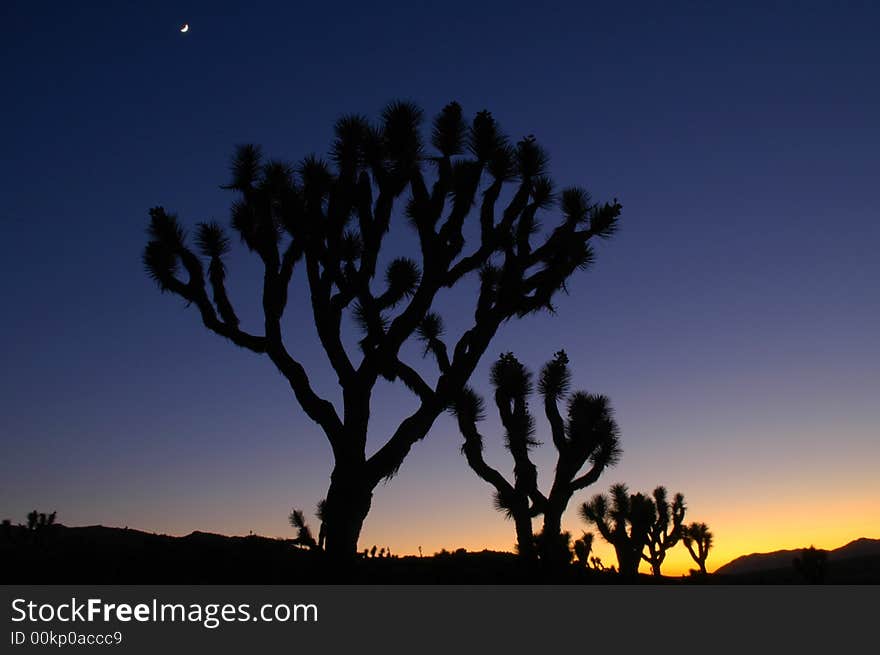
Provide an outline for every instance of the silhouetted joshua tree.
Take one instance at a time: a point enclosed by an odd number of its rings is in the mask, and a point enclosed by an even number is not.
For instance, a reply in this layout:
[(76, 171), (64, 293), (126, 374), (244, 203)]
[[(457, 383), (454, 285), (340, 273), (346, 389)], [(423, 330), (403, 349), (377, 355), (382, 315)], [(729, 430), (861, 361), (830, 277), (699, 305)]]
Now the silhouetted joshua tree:
[(297, 536), (294, 540), (294, 543), (312, 549), (317, 549), (317, 542), (313, 536), (310, 528), (306, 522), (303, 511), (295, 508), (291, 513), (289, 517), (290, 524), (298, 531)]
[[(705, 523), (692, 522), (682, 530), (682, 541), (693, 559), (698, 564), (700, 573), (704, 575), (707, 573), (705, 564), (710, 550), (713, 544), (713, 536), (708, 527)], [(693, 549), (696, 545), (696, 551)]]
[(316, 515), (321, 522), (319, 532), (319, 539), (316, 541), (309, 526), (306, 522), (303, 511), (298, 509), (294, 509), (289, 516), (289, 521), (292, 526), (298, 530), (297, 537), (293, 540), (296, 544), (307, 547), (311, 550), (323, 550), (324, 546), (324, 525), (323, 516), (325, 501), (321, 500), (317, 505)]
[(584, 532), (582, 537), (574, 542), (574, 552), (577, 563), (585, 568), (590, 568), (590, 555), (594, 538), (593, 532)]
[(799, 557), (793, 558), (793, 564), (795, 569), (802, 577), (807, 584), (822, 584), (825, 579), (827, 559), (828, 554), (826, 550), (816, 549), (813, 545), (807, 549), (803, 549)]
[(583, 503), (580, 509), (582, 518), (586, 521), (595, 524), (603, 538), (614, 547), (618, 561), (618, 566), (621, 576), (627, 579), (636, 579), (643, 551), (650, 537), (650, 531), (656, 512), (653, 501), (648, 497), (640, 493), (630, 495), (625, 484), (614, 484), (610, 490), (611, 501), (603, 494), (596, 495), (589, 503)]
[[(262, 333), (245, 330), (226, 288), (225, 257), (232, 244), (220, 226), (213, 222), (198, 224), (194, 241), (208, 265), (191, 249), (177, 217), (159, 206), (150, 210), (149, 240), (143, 256), (145, 268), (158, 285), (196, 307), (206, 328), (239, 346), (267, 356), (286, 379), (305, 413), (321, 427), (331, 445), (335, 462), (325, 503), (326, 549), (334, 558), (353, 559), (376, 484), (395, 475), (413, 445), (426, 436), (435, 420), (459, 394), (502, 322), (552, 307), (553, 298), (575, 271), (586, 269), (594, 259), (591, 240), (613, 235), (622, 208), (617, 202), (596, 204), (582, 188), (564, 189), (558, 197), (546, 173), (548, 157), (531, 135), (511, 146), (488, 111), (479, 112), (468, 126), (457, 103), (448, 104), (434, 120), (429, 153), (421, 137), (422, 110), (408, 102), (395, 102), (386, 107), (377, 126), (360, 116), (346, 116), (336, 123), (330, 164), (311, 155), (295, 166), (263, 158), (258, 146), (240, 146), (233, 157), (231, 182), (225, 187), (239, 195), (231, 210), (231, 226), (263, 263)], [(308, 286), (316, 333), (341, 386), (341, 412), (312, 386), (308, 372), (283, 338), (282, 322), (294, 269), (301, 263)], [(366, 447), (372, 392), (379, 378), (401, 382), (417, 396), (418, 408), (402, 420), (386, 442), (367, 458)], [(472, 323), (447, 349), (441, 318), (430, 310), (439, 291), (456, 285), (471, 273), (480, 275)], [(403, 213), (417, 234), (420, 259), (393, 257), (377, 282), (377, 266), (397, 203), (406, 194)], [(402, 347), (414, 335), (423, 340), (439, 371), (433, 377), (403, 361)], [(342, 343), (342, 319), (350, 311), (363, 331), (358, 363)], [(538, 212), (559, 205), (563, 217), (533, 245), (539, 230)], [(477, 215), (479, 243), (466, 250), (465, 221), (471, 214)], [(495, 211), (503, 196), (507, 206)]]
[(43, 513), (38, 513), (36, 509), (27, 514), (27, 529), (31, 531), (39, 530), (54, 525), (57, 513), (53, 511), (49, 514)]
[[(619, 432), (607, 397), (579, 391), (568, 395), (571, 375), (566, 354), (560, 350), (542, 369), (538, 386), (557, 452), (557, 464), (552, 487), (546, 496), (538, 489), (536, 468), (530, 459), (529, 450), (538, 443), (534, 439), (535, 421), (528, 407), (528, 398), (533, 389), (531, 372), (510, 353), (503, 354), (492, 367), (491, 383), (495, 389), (494, 397), (505, 432), (505, 444), (514, 459), (513, 483), (485, 462), (483, 455), (483, 438), (476, 425), (484, 416), (484, 401), (471, 389), (466, 387), (453, 407), (464, 441), (462, 449), (471, 468), (484, 480), (495, 486), (495, 506), (512, 517), (516, 525), (518, 553), (528, 560), (539, 556), (546, 562), (567, 563), (570, 559), (570, 534), (566, 539), (561, 530), (562, 516), (573, 494), (596, 481), (605, 468), (616, 463), (620, 457)], [(532, 516), (544, 515), (543, 531), (537, 541), (537, 553), (532, 528)], [(557, 403), (567, 398), (567, 414), (565, 420), (560, 413)], [(588, 462), (590, 467), (581, 474)]]
[(647, 546), (648, 554), (642, 553), (642, 558), (651, 565), (653, 574), (657, 576), (661, 576), (661, 566), (668, 550), (677, 544), (681, 538), (682, 532), (682, 524), (686, 510), (684, 496), (679, 493), (675, 495), (672, 505), (670, 506), (667, 499), (667, 492), (664, 486), (657, 486), (653, 493), (653, 501), (655, 513), (649, 532)]

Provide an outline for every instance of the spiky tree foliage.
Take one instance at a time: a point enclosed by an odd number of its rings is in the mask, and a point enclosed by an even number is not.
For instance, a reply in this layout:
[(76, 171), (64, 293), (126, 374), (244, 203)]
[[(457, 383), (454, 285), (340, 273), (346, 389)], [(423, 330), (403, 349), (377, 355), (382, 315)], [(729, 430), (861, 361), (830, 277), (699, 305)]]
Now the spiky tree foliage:
[[(239, 146), (233, 160), (231, 181), (225, 186), (237, 195), (231, 211), (231, 226), (263, 264), (262, 333), (245, 331), (226, 289), (225, 253), (230, 245), (222, 230), (210, 223), (199, 227), (194, 252), (177, 217), (159, 206), (150, 210), (149, 242), (143, 254), (144, 267), (160, 288), (196, 307), (206, 328), (239, 346), (268, 357), (287, 380), (304, 412), (322, 428), (331, 446), (335, 462), (325, 508), (327, 552), (352, 559), (376, 484), (394, 475), (415, 443), (425, 437), (438, 415), (458, 396), (502, 322), (552, 307), (554, 297), (574, 272), (587, 268), (594, 259), (591, 241), (612, 235), (622, 208), (619, 203), (594, 203), (583, 190), (563, 190), (560, 203), (546, 174), (547, 156), (531, 136), (512, 145), (489, 112), (480, 112), (468, 125), (457, 102), (448, 104), (434, 120), (429, 147), (421, 139), (422, 110), (408, 102), (395, 102), (386, 107), (377, 124), (355, 114), (337, 121), (329, 162), (310, 156), (295, 166), (265, 159), (257, 146)], [(282, 323), (293, 273), (301, 266), (310, 293), (312, 316), (321, 345), (340, 382), (342, 412), (313, 388), (307, 371), (283, 339)], [(385, 443), (367, 458), (366, 441), (372, 391), (379, 378), (402, 381), (418, 400), (418, 409), (402, 419)], [(438, 291), (455, 286), (469, 275), (480, 275), (472, 322), (447, 348), (440, 319), (431, 309)], [(403, 213), (418, 236), (419, 256), (393, 258), (383, 276), (376, 268), (393, 216)], [(414, 335), (422, 339), (438, 370), (431, 377), (404, 361), (400, 349)], [(357, 362), (342, 341), (344, 315), (352, 314), (363, 331)], [(550, 231), (538, 232), (538, 213), (559, 206), (562, 215)], [(477, 223), (478, 242), (468, 248), (465, 225), (471, 215)]]
[(594, 539), (593, 533), (589, 532), (584, 532), (582, 537), (576, 540), (573, 547), (576, 560), (578, 564), (585, 568), (590, 568), (590, 556)]
[(311, 550), (324, 550), (324, 518), (323, 514), (325, 505), (325, 500), (321, 500), (317, 505), (316, 510), (316, 517), (320, 520), (319, 536), (317, 540), (314, 537), (310, 527), (306, 521), (304, 511), (294, 508), (289, 516), (289, 521), (292, 527), (297, 528), (297, 536), (293, 541), (297, 544), (308, 548)]
[[(539, 392), (542, 397), (545, 414), (550, 425), (553, 444), (558, 452), (557, 463), (553, 482), (545, 503), (539, 497), (539, 505), (544, 513), (543, 535), (557, 535), (561, 533), (561, 519), (574, 493), (595, 483), (603, 471), (619, 461), (622, 451), (620, 446), (619, 431), (610, 402), (606, 396), (578, 391), (568, 394), (571, 376), (565, 351), (561, 351), (543, 367), (539, 382)], [(561, 401), (566, 403), (566, 417), (562, 417), (558, 405)], [(548, 549), (553, 547), (552, 540), (545, 540)], [(556, 552), (561, 555), (563, 550), (557, 547)], [(545, 558), (553, 554), (546, 550)], [(585, 211), (582, 206), (578, 211)]]
[(666, 555), (667, 551), (677, 544), (681, 538), (684, 517), (686, 510), (684, 497), (681, 493), (676, 494), (671, 505), (668, 503), (666, 487), (658, 486), (653, 493), (653, 497), (655, 512), (654, 518), (650, 527), (646, 553), (642, 553), (642, 558), (651, 565), (653, 574), (657, 576), (661, 576), (661, 567)]
[(314, 538), (310, 528), (305, 519), (304, 513), (298, 509), (294, 509), (289, 516), (289, 521), (292, 527), (297, 528), (297, 537), (292, 541), (299, 545), (311, 549), (317, 549), (317, 542)]
[[(567, 563), (570, 558), (570, 546), (561, 529), (562, 516), (573, 494), (595, 482), (605, 468), (616, 463), (620, 457), (619, 430), (607, 397), (579, 391), (569, 395), (570, 375), (566, 353), (560, 351), (542, 368), (538, 388), (557, 452), (556, 470), (551, 490), (545, 495), (538, 489), (537, 470), (530, 457), (530, 449), (538, 443), (534, 440), (535, 421), (528, 407), (528, 399), (533, 390), (532, 375), (511, 353), (502, 354), (492, 367), (491, 382), (495, 390), (494, 398), (505, 432), (505, 444), (514, 459), (513, 483), (484, 461), (483, 438), (476, 425), (484, 416), (484, 402), (471, 388), (465, 388), (453, 406), (464, 441), (462, 449), (470, 466), (481, 478), (496, 488), (496, 508), (507, 513), (516, 523), (518, 552), (529, 560), (538, 555), (546, 562)], [(536, 553), (532, 529), (532, 518), (544, 514), (544, 521)], [(567, 400), (567, 411), (565, 419), (559, 411), (558, 402)]]
[(610, 490), (610, 499), (602, 494), (597, 495), (588, 503), (583, 503), (580, 509), (581, 517), (586, 521), (595, 525), (603, 538), (614, 547), (618, 561), (618, 568), (622, 577), (632, 580), (636, 578), (642, 553), (649, 539), (649, 534), (656, 510), (652, 499), (640, 493), (630, 494), (625, 484), (614, 484)]
[(705, 575), (707, 573), (706, 566), (706, 561), (710, 550), (713, 544), (713, 536), (706, 523), (693, 522), (682, 529), (682, 540), (690, 555), (698, 565), (700, 573)]

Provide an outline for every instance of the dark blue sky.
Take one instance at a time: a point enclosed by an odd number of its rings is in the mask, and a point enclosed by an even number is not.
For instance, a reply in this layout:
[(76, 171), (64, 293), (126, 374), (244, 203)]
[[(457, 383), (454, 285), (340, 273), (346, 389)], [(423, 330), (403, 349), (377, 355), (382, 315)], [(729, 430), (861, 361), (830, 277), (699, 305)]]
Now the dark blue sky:
[[(880, 368), (878, 181), (880, 10), (874, 3), (639, 4), (431, 3), (394, 6), (377, 3), (152, 3), (147, 5), (5, 2), (2, 11), (3, 153), (0, 169), (0, 267), (6, 318), (0, 328), (5, 373), (0, 384), (0, 515), (21, 518), (31, 508), (58, 509), (62, 522), (115, 524), (178, 533), (195, 529), (283, 534), (290, 505), (310, 507), (324, 494), (331, 463), (324, 437), (304, 416), (269, 362), (239, 350), (203, 329), (195, 312), (156, 290), (140, 266), (148, 208), (161, 203), (190, 225), (210, 217), (226, 222), (230, 195), (222, 190), (233, 144), (255, 141), (272, 155), (293, 160), (328, 149), (334, 118), (353, 111), (375, 116), (391, 98), (415, 99), (431, 116), (453, 98), (470, 114), (487, 107), (514, 138), (533, 132), (551, 154), (551, 172), (559, 185), (582, 184), (600, 199), (619, 198), (624, 206), (622, 233), (600, 248), (595, 270), (576, 277), (556, 316), (532, 317), (505, 327), (473, 379), (483, 389), (491, 358), (510, 348), (535, 369), (562, 346), (570, 352), (577, 385), (612, 396), (623, 430), (624, 459), (599, 485), (621, 480), (646, 490), (661, 482), (686, 493), (693, 511), (715, 522), (719, 543), (760, 531), (743, 517), (761, 507), (780, 544), (799, 529), (787, 507), (825, 503), (833, 516), (847, 514), (845, 499), (860, 495), (859, 515), (795, 542), (842, 538), (880, 520), (880, 485), (877, 481)], [(363, 541), (387, 543), (399, 551), (513, 541), (512, 528), (491, 511), (489, 490), (466, 468), (453, 424), (445, 417), (410, 456), (398, 478), (377, 492)], [(287, 343), (314, 373), (316, 386), (333, 398), (334, 379), (319, 356), (309, 322), (290, 320)], [(256, 265), (240, 248), (230, 262), (232, 294), (243, 315), (255, 307)], [(405, 392), (387, 388), (377, 397), (371, 434), (386, 437), (410, 401)], [(471, 301), (466, 289), (443, 300), (450, 309)], [(402, 228), (391, 242), (404, 251), (410, 237)], [(495, 463), (507, 467), (498, 438)]]

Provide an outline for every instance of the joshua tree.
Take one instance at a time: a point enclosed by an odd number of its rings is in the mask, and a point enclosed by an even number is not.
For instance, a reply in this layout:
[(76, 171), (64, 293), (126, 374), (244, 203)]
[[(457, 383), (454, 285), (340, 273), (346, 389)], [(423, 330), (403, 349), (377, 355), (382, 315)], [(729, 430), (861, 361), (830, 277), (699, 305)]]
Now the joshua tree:
[(600, 557), (596, 556), (590, 557), (590, 564), (592, 569), (599, 571), (605, 571), (606, 569)]
[(824, 582), (828, 554), (826, 550), (816, 549), (813, 545), (807, 549), (803, 549), (800, 556), (794, 558), (793, 563), (795, 569), (803, 578), (807, 584), (820, 584)]
[(585, 568), (590, 567), (590, 557), (594, 536), (592, 532), (584, 532), (582, 537), (574, 542), (574, 552), (578, 564)]
[(589, 503), (583, 503), (581, 507), (581, 516), (586, 521), (595, 524), (603, 538), (615, 548), (619, 570), (622, 576), (628, 579), (636, 579), (642, 553), (649, 539), (649, 535), (656, 511), (652, 499), (640, 493), (630, 495), (625, 484), (615, 484), (610, 489), (611, 501), (603, 494), (596, 495)]
[[(620, 203), (593, 203), (588, 193), (575, 187), (556, 195), (546, 174), (548, 157), (532, 136), (511, 145), (489, 112), (479, 112), (469, 126), (458, 103), (448, 104), (434, 120), (429, 153), (421, 137), (422, 110), (410, 103), (396, 102), (387, 106), (376, 126), (361, 116), (346, 116), (336, 123), (330, 164), (310, 155), (295, 166), (263, 158), (258, 146), (238, 146), (228, 188), (238, 195), (231, 209), (231, 226), (263, 263), (262, 333), (245, 330), (224, 285), (230, 240), (216, 222), (198, 224), (194, 240), (208, 267), (189, 245), (178, 218), (159, 206), (150, 210), (149, 241), (142, 257), (147, 271), (163, 291), (171, 292), (196, 307), (206, 328), (239, 346), (268, 357), (288, 382), (304, 412), (320, 426), (329, 441), (335, 462), (325, 502), (326, 549), (334, 558), (353, 559), (376, 484), (395, 475), (413, 445), (426, 436), (436, 418), (458, 396), (502, 322), (548, 308), (574, 272), (587, 268), (595, 257), (589, 241), (613, 234), (621, 211)], [(341, 414), (332, 402), (318, 394), (298, 356), (283, 340), (282, 322), (294, 269), (302, 262), (317, 336), (341, 386)], [(379, 378), (402, 381), (419, 403), (372, 456), (366, 457), (366, 444), (372, 392)], [(480, 275), (472, 322), (447, 349), (441, 319), (431, 308), (440, 289), (453, 287), (470, 274)], [(403, 213), (417, 234), (419, 261), (406, 257), (391, 258), (384, 276), (376, 277), (380, 251), (394, 215)], [(430, 377), (404, 361), (401, 348), (414, 334), (423, 340), (439, 371)], [(341, 326), (344, 314), (351, 313), (363, 329), (358, 363), (343, 343)], [(558, 205), (562, 215), (557, 225), (533, 244), (539, 231), (538, 212)], [(479, 243), (466, 249), (465, 220), (476, 214)], [(404, 212), (392, 212), (404, 194)], [(502, 197), (509, 199), (504, 209), (495, 209)]]
[[(620, 457), (619, 432), (607, 397), (579, 391), (568, 396), (570, 377), (567, 355), (561, 350), (542, 369), (538, 386), (557, 452), (557, 464), (552, 487), (546, 496), (538, 490), (537, 469), (530, 459), (529, 450), (538, 443), (534, 440), (534, 418), (528, 408), (528, 398), (532, 391), (532, 374), (510, 353), (503, 354), (492, 367), (491, 382), (495, 390), (495, 400), (505, 432), (505, 443), (514, 460), (513, 483), (485, 462), (483, 455), (483, 438), (476, 425), (483, 417), (484, 401), (471, 389), (466, 387), (453, 407), (464, 441), (462, 449), (470, 466), (481, 478), (496, 487), (495, 505), (515, 520), (518, 552), (526, 559), (534, 559), (537, 553), (546, 561), (569, 562), (570, 547), (561, 530), (561, 518), (573, 494), (596, 481), (605, 468), (616, 463)], [(544, 522), (536, 553), (532, 528), (532, 516), (544, 515)], [(564, 420), (556, 403), (567, 398), (567, 415)], [(580, 472), (589, 463), (586, 472)]]
[(27, 514), (27, 529), (31, 531), (39, 530), (54, 525), (57, 512), (54, 511), (49, 514), (43, 513), (38, 513), (36, 509)]
[[(682, 541), (693, 559), (698, 564), (700, 573), (704, 575), (707, 573), (705, 564), (710, 550), (713, 544), (713, 536), (708, 527), (705, 523), (692, 522), (682, 530)], [(696, 544), (697, 551), (693, 550)]]
[(317, 518), (321, 521), (318, 540), (316, 541), (309, 526), (306, 522), (304, 512), (298, 509), (293, 509), (289, 517), (289, 521), (292, 526), (297, 529), (298, 533), (294, 543), (308, 548), (311, 550), (323, 550), (324, 546), (324, 523), (323, 514), (326, 501), (322, 500), (317, 505), (316, 514)]
[(297, 545), (304, 546), (313, 550), (318, 548), (317, 543), (313, 536), (310, 528), (306, 522), (303, 511), (295, 508), (289, 516), (289, 521), (292, 526), (297, 529), (298, 533), (294, 541)]
[(657, 576), (661, 576), (661, 566), (669, 549), (676, 545), (681, 538), (682, 532), (682, 522), (684, 518), (686, 509), (683, 495), (679, 493), (675, 495), (672, 506), (670, 506), (667, 499), (667, 492), (664, 486), (658, 486), (653, 493), (655, 515), (648, 534), (649, 538), (647, 544), (648, 554), (642, 554), (642, 558), (651, 565), (653, 574)]

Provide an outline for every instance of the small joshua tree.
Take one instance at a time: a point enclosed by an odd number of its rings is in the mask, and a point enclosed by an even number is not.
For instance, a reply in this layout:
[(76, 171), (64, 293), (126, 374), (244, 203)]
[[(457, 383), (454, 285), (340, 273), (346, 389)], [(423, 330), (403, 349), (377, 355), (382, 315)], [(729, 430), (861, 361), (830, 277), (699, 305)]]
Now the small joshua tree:
[(707, 573), (706, 566), (706, 561), (710, 550), (713, 544), (713, 536), (708, 527), (705, 523), (692, 522), (682, 530), (682, 541), (693, 559), (698, 564), (700, 573), (704, 575)]
[(675, 495), (672, 505), (668, 504), (666, 488), (659, 485), (653, 492), (653, 499), (655, 511), (654, 519), (650, 527), (647, 545), (647, 554), (643, 553), (641, 557), (651, 565), (653, 574), (657, 576), (661, 576), (661, 566), (668, 550), (677, 544), (681, 538), (682, 532), (682, 524), (686, 510), (684, 496), (679, 493)]
[[(510, 353), (503, 354), (492, 367), (491, 383), (495, 390), (494, 398), (505, 432), (505, 444), (514, 459), (513, 482), (508, 481), (499, 471), (487, 464), (483, 456), (483, 438), (476, 423), (484, 418), (484, 400), (470, 388), (465, 389), (453, 407), (464, 442), (462, 449), (471, 468), (484, 480), (494, 486), (496, 507), (513, 518), (516, 527), (518, 552), (526, 561), (539, 557), (546, 562), (567, 563), (570, 559), (570, 546), (561, 529), (562, 516), (573, 494), (595, 482), (606, 467), (616, 464), (620, 456), (619, 433), (608, 398), (580, 391), (568, 395), (571, 377), (566, 354), (560, 351), (542, 368), (538, 388), (557, 452), (557, 463), (552, 487), (546, 496), (538, 489), (536, 468), (529, 455), (530, 449), (539, 443), (534, 439), (535, 421), (528, 407), (528, 399), (533, 389), (531, 372)], [(542, 514), (544, 518), (543, 529), (536, 546), (532, 528), (532, 518)], [(557, 402), (567, 400), (566, 419), (560, 414)]]
[(298, 509), (294, 509), (289, 516), (289, 522), (298, 531), (297, 536), (293, 541), (298, 545), (303, 546), (312, 550), (324, 550), (324, 521), (323, 514), (326, 501), (322, 500), (317, 504), (316, 515), (320, 522), (319, 535), (318, 540), (315, 540), (310, 527), (306, 522), (304, 512)]
[(580, 509), (582, 518), (595, 525), (604, 539), (614, 547), (618, 561), (618, 566), (621, 576), (630, 580), (636, 578), (643, 551), (650, 537), (649, 535), (656, 511), (652, 499), (640, 493), (630, 495), (625, 484), (614, 484), (610, 490), (611, 501), (603, 494), (596, 495), (589, 503), (583, 503)]
[(306, 522), (303, 511), (295, 508), (289, 516), (289, 523), (298, 530), (297, 537), (293, 540), (296, 544), (313, 550), (317, 548), (317, 543), (312, 534), (311, 530)]
[(794, 568), (802, 577), (807, 584), (820, 584), (824, 582), (825, 577), (828, 551), (824, 550), (818, 549), (811, 545), (808, 549), (803, 549), (799, 557), (795, 557), (793, 561)]
[(590, 567), (590, 555), (594, 538), (593, 532), (584, 532), (582, 537), (576, 540), (573, 547), (576, 560), (579, 565), (585, 568)]
[(36, 509), (27, 514), (27, 529), (30, 531), (34, 531), (44, 529), (50, 526), (54, 525), (57, 512), (54, 511), (48, 514), (44, 513), (38, 513)]
[[(330, 163), (310, 155), (296, 165), (264, 159), (258, 146), (246, 145), (236, 149), (228, 188), (238, 196), (231, 209), (231, 226), (263, 266), (260, 331), (248, 331), (226, 289), (226, 261), (232, 242), (217, 222), (199, 224), (193, 250), (177, 217), (160, 206), (150, 209), (149, 240), (142, 257), (147, 272), (163, 292), (170, 292), (195, 308), (206, 328), (236, 345), (267, 357), (288, 383), (301, 408), (326, 434), (334, 459), (325, 512), (327, 554), (338, 560), (353, 560), (376, 485), (394, 476), (415, 443), (426, 437), (437, 417), (455, 401), (503, 322), (548, 309), (575, 272), (588, 268), (595, 258), (591, 242), (611, 236), (617, 228), (620, 203), (595, 203), (584, 189), (569, 188), (557, 193), (547, 173), (548, 156), (531, 135), (513, 144), (486, 110), (467, 122), (458, 103), (447, 104), (434, 120), (429, 143), (422, 136), (423, 111), (410, 102), (391, 102), (377, 123), (355, 114), (337, 121)], [(340, 395), (337, 405), (319, 393), (292, 341), (283, 339), (289, 288), (299, 268), (309, 289), (311, 317), (326, 358), (338, 378)], [(417, 400), (418, 408), (402, 419), (375, 452), (367, 457), (367, 436), (374, 390), (379, 380), (401, 381)], [(440, 317), (432, 311), (436, 296), (473, 275), (480, 278), (473, 299), (460, 301), (473, 312), (466, 329), (446, 342)], [(419, 237), (415, 257), (389, 257), (387, 235), (397, 219), (407, 220)], [(436, 365), (436, 372), (420, 371), (404, 360), (405, 344), (414, 337), (423, 340)], [(354, 317), (364, 334), (356, 346), (343, 343), (344, 317)], [(561, 215), (549, 231), (539, 230), (540, 213), (558, 206)], [(388, 259), (384, 277), (378, 263)], [(464, 235), (475, 234), (474, 244)]]

